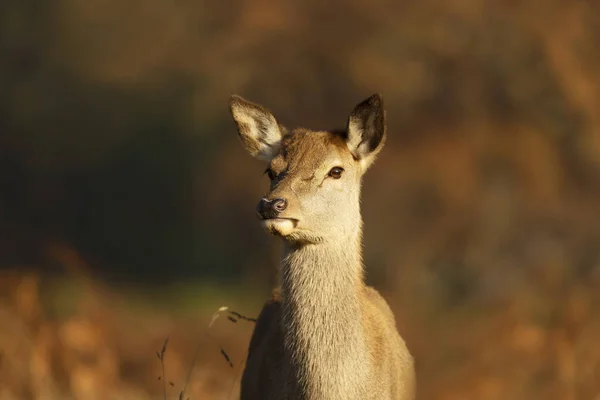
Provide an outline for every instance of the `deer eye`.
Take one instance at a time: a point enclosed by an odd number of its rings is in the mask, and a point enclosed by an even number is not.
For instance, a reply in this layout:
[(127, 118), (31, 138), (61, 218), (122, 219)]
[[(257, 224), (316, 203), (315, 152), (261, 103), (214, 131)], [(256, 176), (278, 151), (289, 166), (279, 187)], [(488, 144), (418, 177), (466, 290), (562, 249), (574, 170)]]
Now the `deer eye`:
[(272, 169), (268, 168), (265, 170), (265, 174), (267, 174), (270, 180), (275, 180), (276, 176), (276, 175)]
[(344, 170), (343, 168), (339, 167), (334, 167), (329, 171), (328, 176), (329, 176), (335, 179), (340, 179)]

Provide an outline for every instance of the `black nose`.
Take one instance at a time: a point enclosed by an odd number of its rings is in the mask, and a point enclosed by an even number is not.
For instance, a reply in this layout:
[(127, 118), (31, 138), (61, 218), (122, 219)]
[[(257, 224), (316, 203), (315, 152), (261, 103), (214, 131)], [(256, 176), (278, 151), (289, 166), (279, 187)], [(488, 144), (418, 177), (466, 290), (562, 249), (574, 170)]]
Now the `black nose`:
[(272, 199), (262, 198), (258, 205), (257, 211), (260, 217), (264, 219), (276, 218), (277, 216), (287, 208), (287, 202), (285, 199), (281, 198)]
[(283, 212), (287, 207), (287, 202), (285, 199), (281, 198), (277, 198), (272, 201), (272, 205), (273, 209), (280, 213), (281, 212)]

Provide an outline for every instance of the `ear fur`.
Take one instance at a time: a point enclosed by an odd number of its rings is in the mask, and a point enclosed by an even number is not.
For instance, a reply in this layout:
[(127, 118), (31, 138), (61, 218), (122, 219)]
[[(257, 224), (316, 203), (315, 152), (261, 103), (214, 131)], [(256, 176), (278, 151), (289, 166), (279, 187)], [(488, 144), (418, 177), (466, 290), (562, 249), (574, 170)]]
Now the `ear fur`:
[(351, 113), (348, 121), (346, 142), (355, 159), (357, 159), (365, 170), (370, 166), (379, 152), (383, 147), (386, 137), (385, 112), (383, 105), (383, 100), (380, 94), (374, 94), (357, 105)]
[(253, 156), (262, 160), (269, 161), (278, 153), (284, 128), (278, 124), (275, 118), (269, 110), (257, 104), (251, 102), (237, 95), (232, 95), (230, 99), (230, 110), (233, 118), (237, 126), (238, 133), (246, 150)]

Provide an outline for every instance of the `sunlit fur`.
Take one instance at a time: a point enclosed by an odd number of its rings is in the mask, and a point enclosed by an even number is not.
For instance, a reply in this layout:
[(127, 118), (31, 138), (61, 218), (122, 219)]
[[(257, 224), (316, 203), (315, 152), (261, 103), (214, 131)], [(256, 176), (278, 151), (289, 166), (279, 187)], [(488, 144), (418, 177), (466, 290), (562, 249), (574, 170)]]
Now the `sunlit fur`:
[[(285, 253), (280, 269), (281, 285), (264, 307), (258, 319), (251, 341), (241, 391), (241, 399), (415, 399), (415, 385), (413, 360), (404, 342), (397, 332), (393, 313), (378, 292), (364, 284), (362, 256), (362, 222), (360, 212), (360, 190), (362, 176), (384, 144), (385, 136), (381, 98), (375, 95), (359, 105), (350, 116), (346, 132), (311, 131), (306, 129), (285, 131), (267, 110), (236, 96), (231, 101), (232, 113), (244, 146), (252, 155), (267, 160), (275, 178), (266, 197), (270, 199), (281, 197), (288, 201), (288, 208), (279, 216), (286, 221), (262, 221), (267, 230), (284, 239)], [(345, 169), (339, 180), (328, 175), (333, 166)], [(260, 122), (248, 122), (258, 117)]]

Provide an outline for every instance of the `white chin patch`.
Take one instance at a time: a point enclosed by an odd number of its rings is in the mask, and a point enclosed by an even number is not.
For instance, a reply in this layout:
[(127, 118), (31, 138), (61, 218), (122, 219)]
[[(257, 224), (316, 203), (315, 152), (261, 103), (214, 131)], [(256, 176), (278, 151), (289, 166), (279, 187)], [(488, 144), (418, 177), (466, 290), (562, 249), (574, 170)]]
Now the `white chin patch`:
[(286, 236), (290, 234), (294, 229), (294, 221), (287, 219), (269, 219), (262, 221), (263, 227), (270, 233), (282, 236)]

